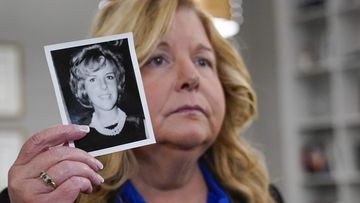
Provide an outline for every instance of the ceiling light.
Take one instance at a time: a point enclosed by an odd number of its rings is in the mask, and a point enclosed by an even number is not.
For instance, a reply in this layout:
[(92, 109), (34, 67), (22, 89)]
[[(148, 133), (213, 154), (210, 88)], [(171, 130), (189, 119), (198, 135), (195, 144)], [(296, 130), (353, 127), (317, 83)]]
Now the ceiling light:
[[(240, 29), (240, 23), (242, 23), (242, 8), (241, 6), (242, 0), (236, 0), (238, 1), (232, 0), (196, 0), (203, 9), (213, 16), (213, 22), (216, 28), (223, 37), (226, 38), (232, 37), (238, 33)], [(237, 17), (237, 21), (233, 20)], [(240, 12), (237, 11), (240, 10)]]

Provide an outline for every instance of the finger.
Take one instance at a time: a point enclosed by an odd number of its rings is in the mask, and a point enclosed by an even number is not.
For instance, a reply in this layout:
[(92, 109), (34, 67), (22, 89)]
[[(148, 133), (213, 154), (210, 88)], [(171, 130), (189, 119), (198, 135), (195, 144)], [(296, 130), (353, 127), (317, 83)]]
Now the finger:
[(76, 148), (63, 146), (56, 146), (58, 147), (53, 147), (37, 156), (27, 164), (26, 168), (31, 169), (26, 172), (26, 177), (36, 177), (43, 170), (47, 171), (51, 167), (59, 163), (67, 160), (68, 161), (80, 162), (89, 166), (92, 170), (97, 171), (103, 168), (102, 163), (84, 151)]
[(93, 185), (99, 185), (104, 182), (104, 179), (87, 165), (83, 163), (79, 162), (71, 161), (63, 161), (53, 166), (47, 170), (47, 174), (51, 177), (56, 184), (56, 185), (60, 185), (68, 179), (74, 176), (77, 176), (86, 178), (90, 180)]
[(81, 177), (73, 176), (58, 187), (57, 189), (50, 193), (45, 195), (44, 199), (45, 198), (49, 200), (48, 202), (62, 202), (66, 203), (70, 202), (74, 202), (80, 192), (87, 193), (91, 193), (93, 188), (90, 181), (86, 178)]
[[(9, 191), (15, 191), (12, 193), (17, 194), (25, 195), (24, 194), (24, 192), (41, 193), (45, 192), (49, 192), (51, 188), (50, 187), (45, 190), (44, 189), (44, 183), (42, 179), (40, 177), (40, 173), (39, 171), (38, 176), (33, 177), (29, 177), (23, 174), (27, 174), (30, 170), (31, 172), (31, 168), (19, 167), (11, 167), (8, 173), (8, 187)], [(28, 189), (31, 188), (31, 190)]]
[[(33, 178), (28, 180), (27, 182), (29, 183), (24, 189), (27, 191), (32, 193), (32, 195), (37, 194), (42, 194), (51, 192), (55, 190), (56, 189), (52, 186), (46, 183), (39, 177), (37, 178)], [(29, 189), (30, 187), (31, 189), (31, 190)], [(29, 195), (31, 195), (30, 193)]]
[(8, 188), (10, 199), (15, 202), (34, 202), (38, 203), (47, 202), (74, 202), (80, 192), (91, 193), (93, 188), (89, 179), (82, 177), (73, 176), (65, 181), (55, 189), (51, 186), (44, 182), (40, 177), (36, 178), (18, 180), (16, 181), (12, 181)]
[(35, 178), (29, 179), (23, 179), (13, 180), (9, 183), (8, 188), (9, 196), (13, 203), (14, 202), (40, 202), (42, 201), (38, 201), (38, 195), (51, 192), (55, 189), (49, 185), (47, 185), (40, 177), (36, 179)]
[(58, 126), (51, 127), (36, 133), (26, 141), (21, 150), (17, 159), (14, 164), (19, 165), (25, 164), (38, 154), (46, 150), (50, 147), (56, 146), (66, 142), (76, 140), (81, 138), (85, 136), (88, 131), (89, 133), (89, 127), (81, 125), (56, 125)]

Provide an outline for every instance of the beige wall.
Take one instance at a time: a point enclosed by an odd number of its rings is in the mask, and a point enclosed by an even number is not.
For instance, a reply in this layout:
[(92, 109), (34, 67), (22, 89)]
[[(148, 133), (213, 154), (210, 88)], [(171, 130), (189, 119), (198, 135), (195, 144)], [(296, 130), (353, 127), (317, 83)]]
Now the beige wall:
[(18, 119), (9, 121), (4, 119), (0, 120), (0, 128), (20, 128), (24, 130), (26, 134), (30, 134), (47, 126), (56, 124), (60, 122), (60, 117), (56, 102), (55, 96), (44, 54), (43, 46), (49, 44), (81, 39), (87, 36), (91, 21), (97, 7), (97, 0), (56, 1), (38, 0), (25, 1), (19, 0), (0, 0), (0, 41), (10, 41), (19, 45), (23, 51), (24, 59), (23, 73), (24, 79), (24, 114)]
[(279, 118), (280, 120), (279, 109), (278, 76), (276, 57), (276, 48), (274, 24), (273, 2), (260, 0), (243, 0), (244, 21), (239, 36), (241, 51), (253, 79), (254, 86), (258, 96), (259, 115), (253, 126), (247, 132), (247, 138), (251, 140), (254, 145), (264, 153), (270, 173), (272, 182), (281, 188), (283, 187), (282, 154), (280, 127)]

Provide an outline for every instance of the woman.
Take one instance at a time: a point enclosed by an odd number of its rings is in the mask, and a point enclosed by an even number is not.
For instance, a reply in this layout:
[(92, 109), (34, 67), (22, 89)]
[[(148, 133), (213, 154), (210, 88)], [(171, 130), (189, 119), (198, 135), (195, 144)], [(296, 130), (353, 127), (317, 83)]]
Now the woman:
[(74, 142), (75, 146), (86, 151), (93, 151), (111, 147), (135, 141), (146, 139), (144, 127), (143, 119), (133, 116), (127, 116), (125, 112), (117, 106), (124, 93), (125, 79), (125, 70), (119, 59), (111, 50), (98, 44), (84, 47), (72, 58), (70, 72), (70, 87), (73, 94), (82, 106), (93, 110), (90, 125), (90, 131), (86, 137)]
[[(19, 157), (9, 172), (9, 194), (14, 203), (26, 200), (62, 200), (67, 203), (75, 200), (80, 192), (89, 193), (78, 196), (78, 202), (225, 202), (270, 203), (275, 202), (269, 191), (269, 181), (262, 161), (250, 146), (239, 137), (241, 128), (256, 116), (256, 99), (250, 84), (250, 78), (241, 58), (233, 48), (220, 36), (211, 23), (209, 17), (190, 0), (113, 0), (100, 10), (93, 29), (93, 36), (100, 36), (131, 31), (134, 33), (136, 51), (141, 68), (141, 72), (157, 144), (100, 157), (104, 167), (99, 173), (106, 179), (102, 184), (95, 177), (100, 167), (93, 166), (94, 160), (84, 156), (81, 150), (73, 149), (72, 159), (77, 164), (84, 166), (85, 170), (78, 166), (69, 170), (59, 164), (70, 159), (65, 156), (55, 162), (50, 159), (44, 159), (40, 162), (35, 162), (39, 157), (71, 150), (67, 147), (44, 149), (67, 140), (73, 140), (84, 136), (77, 126), (59, 126), (42, 131), (35, 135), (25, 144)], [(37, 174), (26, 174), (28, 166), (32, 166), (34, 162), (37, 170), (41, 167), (56, 185), (56, 187), (42, 183)], [(26, 186), (25, 181), (37, 184), (26, 194), (20, 193)], [(35, 145), (35, 149), (29, 149)]]

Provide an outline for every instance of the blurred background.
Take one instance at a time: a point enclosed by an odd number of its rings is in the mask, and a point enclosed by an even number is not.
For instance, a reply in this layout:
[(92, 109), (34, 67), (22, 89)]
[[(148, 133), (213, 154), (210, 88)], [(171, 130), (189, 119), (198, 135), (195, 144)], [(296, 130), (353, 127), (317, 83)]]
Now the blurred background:
[[(264, 154), (272, 182), (279, 187), (287, 202), (298, 203), (354, 203), (360, 200), (360, 0), (275, 0), (271, 1), (255, 0), (199, 0), (216, 17), (222, 19), (221, 24), (228, 28), (233, 27), (228, 39), (235, 45), (243, 56), (253, 78), (254, 87), (258, 94), (259, 117), (245, 133), (247, 139)], [(7, 171), (25, 139), (42, 128), (61, 123), (60, 116), (43, 48), (45, 45), (83, 39), (88, 37), (91, 22), (98, 7), (98, 0), (57, 1), (37, 0), (28, 1), (16, 0), (0, 0), (0, 189), (7, 186)]]

